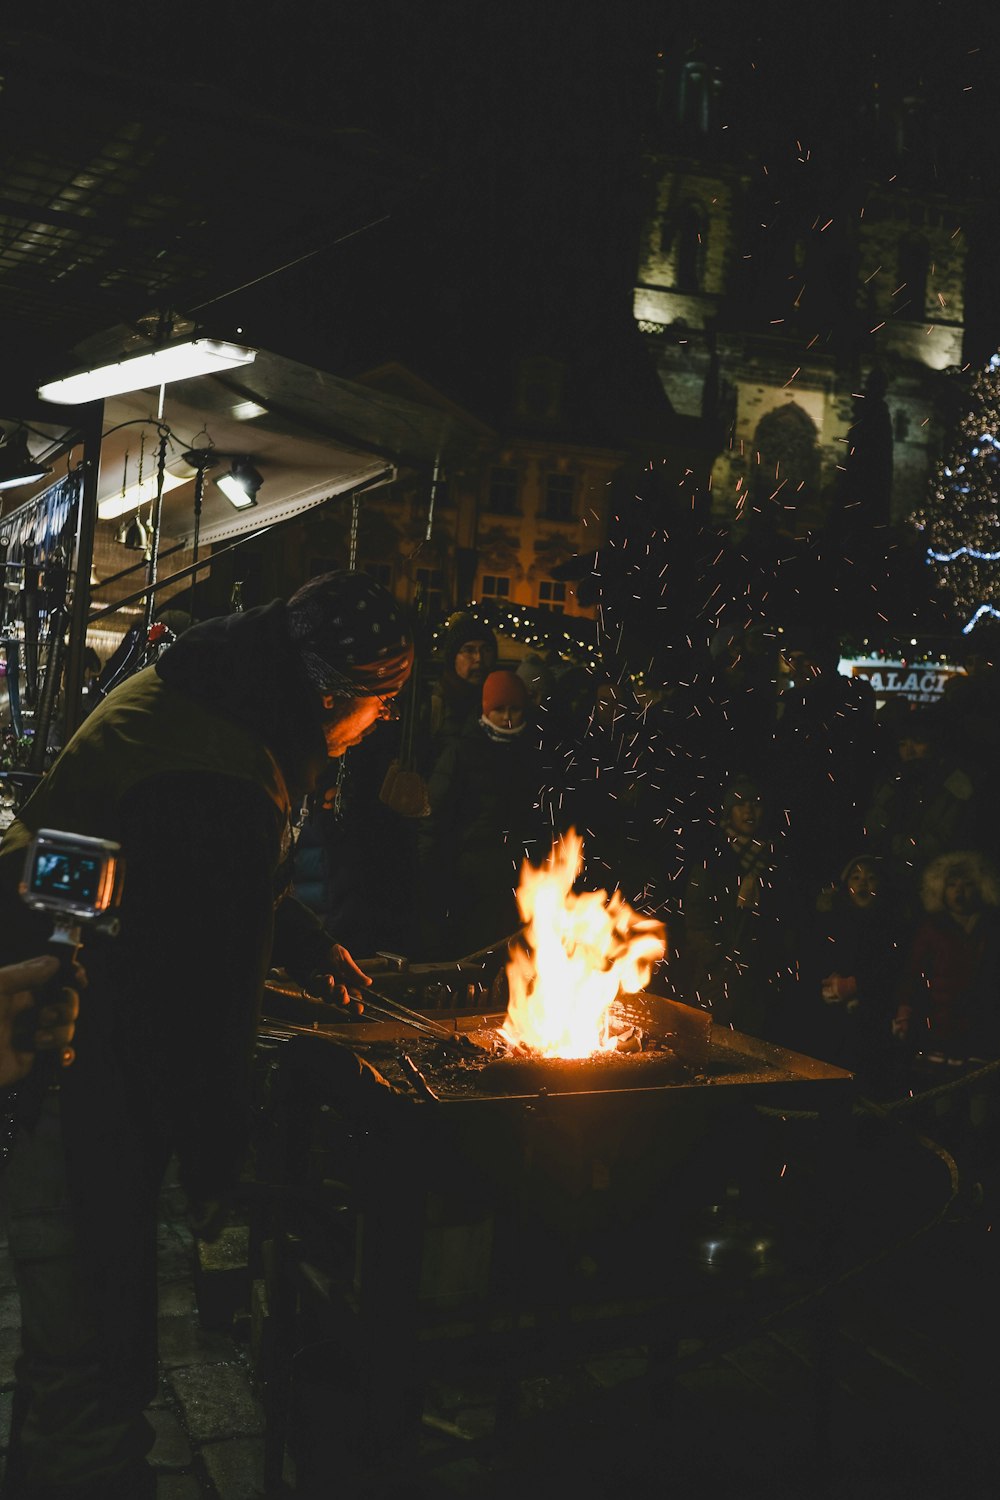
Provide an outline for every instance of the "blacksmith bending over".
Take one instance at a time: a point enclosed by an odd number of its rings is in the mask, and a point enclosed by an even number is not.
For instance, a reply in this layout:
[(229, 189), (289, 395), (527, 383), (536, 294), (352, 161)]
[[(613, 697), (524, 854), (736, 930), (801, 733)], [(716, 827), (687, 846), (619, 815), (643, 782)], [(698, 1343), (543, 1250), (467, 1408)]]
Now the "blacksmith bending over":
[(287, 893), (293, 816), (325, 765), (371, 732), (409, 676), (414, 655), (410, 630), (391, 595), (363, 574), (339, 571), (314, 579), (287, 600), (195, 625), (154, 664), (124, 682), (85, 719), (8, 831), (0, 848), (0, 963), (41, 952), (49, 934), (16, 895), (27, 844), (41, 826), (115, 840), (121, 845), (126, 873), (118, 937), (87, 936), (84, 959), (89, 982), (77, 1024), (76, 1057), (56, 1092), (32, 1087), (37, 1069), (17, 1089), (16, 1136), (4, 1176), (10, 1247), (22, 1299), (22, 1351), (17, 1367), (14, 1432), (3, 1495), (13, 1500), (134, 1500), (155, 1493), (155, 1479), (145, 1460), (154, 1436), (142, 1413), (156, 1392), (156, 1238), (158, 1194), (167, 1162), (175, 1155), (196, 1224), (206, 1231), (245, 1160), (254, 1038), (265, 977), (277, 965), (301, 982), (325, 973), (331, 1002), (370, 982), (311, 914)]

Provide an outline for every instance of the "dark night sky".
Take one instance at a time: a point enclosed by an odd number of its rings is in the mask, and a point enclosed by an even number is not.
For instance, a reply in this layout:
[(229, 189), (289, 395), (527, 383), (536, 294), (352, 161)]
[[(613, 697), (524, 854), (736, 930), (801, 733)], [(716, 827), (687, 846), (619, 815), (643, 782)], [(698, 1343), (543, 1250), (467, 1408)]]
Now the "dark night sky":
[[(654, 99), (657, 52), (671, 59), (695, 35), (713, 43), (726, 68), (729, 128), (753, 135), (779, 196), (796, 171), (801, 147), (810, 149), (816, 194), (836, 194), (855, 147), (848, 128), (875, 74), (890, 89), (898, 79), (923, 90), (949, 138), (983, 163), (988, 181), (996, 153), (992, 100), (1000, 57), (996, 7), (964, 0), (920, 6), (768, 4), (756, 18), (731, 0), (700, 0), (699, 4), (609, 3), (385, 3), (347, 11), (323, 9), (313, 48), (305, 25), (271, 50), (272, 68), (257, 73), (256, 101), (363, 128), (432, 166), (432, 178), (389, 222), (232, 302), (242, 319), (279, 320), (287, 337), (297, 325), (304, 340), (325, 344), (337, 362), (362, 364), (379, 352), (421, 357), (430, 374), (464, 352), (476, 364), (511, 333), (538, 344), (600, 340), (628, 318), (639, 211), (639, 155)], [(987, 347), (996, 341), (995, 296), (979, 297)], [(259, 34), (244, 38), (251, 53), (263, 40)]]
[[(364, 361), (381, 350), (421, 359), (430, 372), (469, 349), (479, 361), (510, 333), (540, 342), (563, 339), (568, 329), (628, 315), (635, 246), (635, 188), (642, 123), (653, 92), (654, 6), (635, 6), (636, 25), (625, 27), (612, 7), (522, 4), (505, 5), (376, 6), (349, 38), (341, 34), (336, 54), (357, 62), (345, 89), (331, 103), (330, 119), (363, 127), (427, 164), (431, 179), (390, 221), (271, 284), (244, 300), (248, 318), (275, 310), (293, 320), (303, 301), (317, 309), (316, 338), (327, 338), (340, 359)], [(380, 26), (379, 14), (396, 18)]]
[[(595, 347), (628, 329), (640, 209), (640, 153), (655, 95), (658, 51), (670, 62), (695, 38), (711, 45), (726, 68), (726, 114), (734, 134), (755, 140), (779, 198), (794, 178), (802, 148), (810, 150), (816, 193), (834, 195), (854, 151), (846, 128), (874, 77), (919, 86), (929, 95), (952, 138), (996, 180), (995, 82), (1000, 71), (1000, 7), (983, 0), (932, 0), (925, 4), (851, 0), (821, 6), (778, 0), (752, 7), (743, 0), (359, 0), (262, 7), (217, 0), (196, 10), (171, 9), (168, 25), (144, 8), (112, 1), (101, 7), (61, 6), (63, 40), (134, 75), (193, 80), (243, 110), (295, 118), (308, 126), (370, 131), (391, 152), (404, 152), (427, 170), (407, 201), (393, 201), (390, 220), (215, 305), (226, 326), (243, 325), (250, 339), (346, 373), (396, 353), (438, 379), (451, 369), (463, 384), (478, 375), (513, 342)], [(328, 243), (345, 228), (335, 210), (324, 227), (324, 182), (311, 175), (300, 186)], [(266, 190), (234, 237), (233, 287), (245, 279), (239, 248), (268, 214)], [(990, 348), (1000, 327), (992, 275), (986, 281), (979, 318)]]

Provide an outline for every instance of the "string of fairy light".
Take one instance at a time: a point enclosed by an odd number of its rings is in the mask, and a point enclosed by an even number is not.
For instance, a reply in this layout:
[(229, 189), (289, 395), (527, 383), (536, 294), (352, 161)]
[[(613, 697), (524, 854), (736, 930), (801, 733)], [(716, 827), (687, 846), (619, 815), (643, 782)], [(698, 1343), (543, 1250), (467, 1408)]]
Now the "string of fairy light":
[(948, 594), (963, 621), (962, 632), (967, 635), (984, 619), (1000, 617), (1000, 447), (1000, 351), (974, 376), (969, 393), (969, 408), (961, 420), (949, 457), (939, 464), (924, 502), (910, 518), (925, 540), (927, 563), (933, 568), (940, 588)]
[[(532, 650), (556, 650), (562, 655), (570, 655), (590, 664), (600, 660), (600, 648), (596, 642), (585, 639), (582, 631), (566, 627), (575, 618), (547, 611), (534, 610), (526, 606), (473, 600), (462, 609), (476, 624), (500, 630), (502, 634)], [(444, 620), (434, 630), (432, 640), (435, 647), (439, 644), (448, 622)], [(581, 619), (576, 624), (585, 625), (590, 621)]]

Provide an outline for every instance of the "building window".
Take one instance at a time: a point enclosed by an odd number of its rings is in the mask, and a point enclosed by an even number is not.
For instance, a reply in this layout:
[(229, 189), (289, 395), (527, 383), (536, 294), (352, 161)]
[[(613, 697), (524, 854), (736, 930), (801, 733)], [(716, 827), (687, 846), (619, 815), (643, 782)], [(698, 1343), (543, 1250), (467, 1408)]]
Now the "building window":
[(379, 562), (363, 562), (362, 571), (391, 592), (393, 581), (393, 569), (391, 564)]
[(928, 246), (924, 240), (914, 235), (902, 241), (899, 248), (898, 275), (902, 286), (896, 297), (894, 310), (896, 315), (913, 322), (922, 322), (925, 316), (930, 260)]
[(574, 517), (574, 503), (575, 481), (573, 475), (553, 473), (546, 476), (545, 487), (545, 519), (560, 521), (572, 521)]
[(498, 467), (493, 469), (490, 478), (488, 501), (488, 509), (493, 513), (511, 515), (517, 512), (519, 477), (517, 470), (509, 467)]
[(483, 575), (482, 599), (508, 600), (510, 593), (510, 576), (494, 575)]
[(443, 610), (444, 575), (442, 570), (417, 567), (415, 574), (414, 603), (419, 603), (431, 619), (435, 618)]
[(718, 75), (716, 69), (707, 65), (702, 59), (696, 58), (685, 62), (680, 76), (677, 101), (679, 123), (687, 134), (703, 135), (708, 134), (714, 124), (715, 106), (715, 96), (718, 91)]
[(566, 583), (554, 580), (541, 580), (538, 589), (538, 608), (555, 613), (564, 613), (566, 600)]
[(677, 289), (682, 292), (697, 293), (701, 288), (707, 232), (707, 226), (697, 206), (687, 205), (682, 216), (678, 236), (676, 274)]

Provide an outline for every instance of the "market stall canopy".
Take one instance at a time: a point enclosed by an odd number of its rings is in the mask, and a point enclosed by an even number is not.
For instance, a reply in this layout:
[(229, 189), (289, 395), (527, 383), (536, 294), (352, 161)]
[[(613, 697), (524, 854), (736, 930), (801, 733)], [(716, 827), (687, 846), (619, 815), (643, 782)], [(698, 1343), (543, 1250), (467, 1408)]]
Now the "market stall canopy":
[[(200, 528), (202, 544), (241, 536), (314, 508), (333, 496), (389, 482), (400, 469), (430, 473), (436, 461), (457, 464), (474, 448), (477, 436), (450, 411), (437, 409), (321, 371), (266, 350), (257, 350), (252, 362), (232, 372), (172, 382), (163, 388), (163, 410), (159, 416), (159, 389), (132, 392), (105, 400), (97, 505), (104, 510), (137, 476), (140, 449), (146, 483), (155, 474), (160, 432), (166, 432), (166, 481), (160, 531), (167, 540), (186, 543), (194, 534), (195, 466), (183, 456), (193, 450), (218, 454), (218, 462), (207, 468)], [(46, 417), (30, 422), (32, 451), (44, 460), (61, 451), (71, 458), (79, 409), (46, 404)], [(213, 480), (228, 471), (233, 456), (247, 458), (262, 479), (254, 506), (236, 511)], [(75, 353), (75, 363), (92, 367), (117, 358), (137, 345), (128, 329), (115, 328), (89, 341)], [(6, 511), (42, 492), (51, 481), (48, 477), (10, 493)], [(18, 413), (0, 414), (0, 424), (11, 430)]]
[[(221, 455), (246, 457), (261, 476), (256, 506), (237, 513), (213, 481), (229, 467), (225, 459), (208, 471), (200, 533), (204, 542), (231, 538), (304, 512), (339, 494), (390, 480), (400, 468), (430, 473), (437, 458), (458, 463), (474, 440), (453, 415), (337, 376), (260, 349), (252, 363), (230, 373), (174, 382), (164, 388), (163, 422), (169, 430), (167, 467), (185, 481), (163, 496), (162, 535), (176, 541), (189, 539), (193, 528), (194, 469), (181, 456), (192, 449), (214, 449)], [(122, 481), (125, 453), (137, 454), (140, 432), (145, 430), (147, 456), (156, 449), (157, 428), (135, 425), (156, 415), (159, 391), (145, 391), (113, 398), (106, 402), (99, 502), (112, 497)], [(113, 336), (103, 341), (105, 350), (117, 346)], [(90, 345), (88, 359), (104, 357)]]

